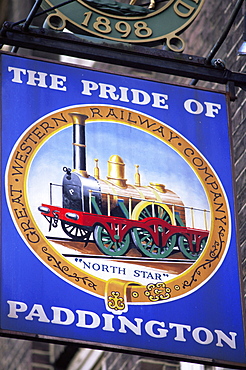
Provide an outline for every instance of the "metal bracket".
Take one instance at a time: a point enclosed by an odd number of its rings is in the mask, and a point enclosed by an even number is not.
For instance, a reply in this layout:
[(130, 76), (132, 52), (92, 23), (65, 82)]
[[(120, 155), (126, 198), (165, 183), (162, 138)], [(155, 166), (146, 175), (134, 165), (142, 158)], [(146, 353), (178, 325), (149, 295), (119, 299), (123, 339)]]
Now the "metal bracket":
[(65, 55), (102, 62), (162, 73), (213, 82), (226, 85), (229, 82), (233, 82), (234, 85), (246, 90), (246, 74), (231, 71), (225, 68), (221, 69), (206, 63), (206, 58), (183, 54), (177, 54), (173, 52), (118, 42), (106, 42), (100, 39), (82, 36), (78, 37), (72, 34), (39, 28), (30, 27), (26, 31), (20, 26), (15, 26), (11, 23), (5, 22), (0, 33), (0, 43), (57, 54)]
[(226, 85), (226, 90), (229, 94), (230, 101), (233, 101), (234, 102), (237, 98), (235, 90), (235, 86), (234, 82), (230, 81), (228, 81)]

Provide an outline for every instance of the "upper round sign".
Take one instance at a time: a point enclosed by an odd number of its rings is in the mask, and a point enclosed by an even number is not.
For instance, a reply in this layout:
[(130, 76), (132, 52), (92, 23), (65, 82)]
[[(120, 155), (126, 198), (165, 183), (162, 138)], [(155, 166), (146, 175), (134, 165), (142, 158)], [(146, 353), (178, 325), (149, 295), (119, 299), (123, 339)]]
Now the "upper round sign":
[[(168, 48), (173, 51), (182, 52), (184, 48), (184, 42), (179, 36), (191, 23), (199, 13), (205, 0), (152, 0), (148, 1), (140, 0), (130, 0), (129, 4), (112, 0), (78, 0), (59, 8), (50, 13), (46, 20), (46, 24), (51, 28), (57, 30), (63, 30), (65, 27), (75, 33), (92, 35), (98, 37), (116, 41), (145, 44), (146, 43), (156, 43), (160, 40), (164, 40)], [(45, 9), (59, 5), (60, 0), (44, 0), (41, 6)]]

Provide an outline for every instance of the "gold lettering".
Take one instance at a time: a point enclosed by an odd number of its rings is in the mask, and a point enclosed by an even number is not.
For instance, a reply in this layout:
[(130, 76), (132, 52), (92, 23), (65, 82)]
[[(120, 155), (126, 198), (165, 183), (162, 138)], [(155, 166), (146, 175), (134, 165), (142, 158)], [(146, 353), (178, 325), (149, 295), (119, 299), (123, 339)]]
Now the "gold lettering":
[(153, 32), (151, 28), (149, 28), (146, 22), (142, 21), (136, 21), (138, 22), (134, 23), (135, 31), (135, 35), (140, 38), (143, 38), (151, 36)]
[(14, 212), (17, 218), (17, 219), (29, 217), (28, 216), (26, 209), (23, 207), (22, 210), (14, 209)]
[[(195, 8), (187, 4), (183, 1), (182, 0), (178, 0), (174, 5), (174, 10), (177, 15), (184, 18), (187, 17), (189, 17), (191, 15)], [(183, 10), (182, 7), (189, 11), (188, 12), (186, 11), (185, 13), (181, 11)]]
[(34, 232), (30, 232), (30, 234), (26, 234), (27, 240), (31, 243), (38, 243), (40, 241), (40, 237), (39, 236), (36, 232), (37, 231), (32, 231)]
[(106, 34), (111, 32), (112, 30), (110, 24), (110, 20), (107, 18), (102, 16), (98, 16), (100, 17), (97, 17), (95, 22), (93, 24), (94, 29), (99, 32), (104, 33)]

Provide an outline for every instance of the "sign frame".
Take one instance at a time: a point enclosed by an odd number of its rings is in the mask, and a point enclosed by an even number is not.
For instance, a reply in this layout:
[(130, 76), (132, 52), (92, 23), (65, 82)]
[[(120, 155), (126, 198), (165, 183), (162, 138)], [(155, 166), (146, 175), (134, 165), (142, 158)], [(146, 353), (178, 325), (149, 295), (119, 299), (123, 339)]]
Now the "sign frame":
[[(74, 340), (70, 338), (61, 338), (57, 335), (56, 337), (48, 335), (33, 333), (34, 334), (26, 333), (20, 333), (20, 331), (11, 331), (7, 329), (1, 329), (1, 334), (8, 336), (8, 335), (16, 337), (21, 337), (27, 339), (33, 339), (37, 338), (40, 340), (44, 340), (51, 341), (55, 343), (60, 343), (65, 341), (70, 343), (78, 344), (82, 346), (88, 346), (94, 348), (101, 348), (108, 350), (112, 350), (114, 349), (128, 353), (143, 353), (146, 355), (163, 358), (170, 358), (184, 360), (184, 358), (190, 361), (199, 362), (207, 364), (211, 364), (211, 363), (219, 365), (228, 366), (232, 366), (242, 368), (245, 364), (236, 363), (236, 362), (225, 361), (225, 362), (218, 359), (211, 359), (202, 357), (202, 356), (198, 357), (190, 355), (185, 355), (183, 354), (177, 355), (174, 353), (170, 354), (170, 352), (155, 351), (148, 349), (142, 349), (140, 348), (134, 349), (127, 346), (122, 346), (117, 344), (113, 346), (106, 343), (102, 344), (102, 345), (96, 342), (88, 341)], [(81, 70), (85, 73), (91, 71), (89, 72), (93, 74), (95, 72), (96, 75), (105, 75), (100, 72), (95, 71), (85, 68), (65, 66), (64, 64), (56, 63), (52, 63), (39, 60), (32, 59), (35, 62), (38, 64), (43, 65), (64, 66), (61, 68), (72, 68), (77, 71)], [(50, 86), (55, 87), (60, 95), (63, 91), (63, 87), (65, 87), (65, 80), (62, 79), (60, 75), (56, 75), (60, 78), (53, 77), (53, 81)], [(49, 88), (44, 85), (44, 80), (40, 80), (46, 76), (39, 74), (39, 82), (32, 80), (32, 86), (36, 88), (38, 84), (43, 84), (43, 86), (39, 86), (39, 88)], [(159, 95), (157, 99), (154, 104), (156, 104), (159, 108), (165, 106), (164, 97), (163, 95)], [(23, 86), (19, 79), (24, 78), (25, 72), (21, 78), (21, 73), (16, 72), (15, 76), (12, 74), (12, 78), (20, 81), (13, 82), (19, 84), (18, 86)], [(215, 111), (219, 107), (214, 105), (208, 108), (207, 104), (207, 113), (211, 116), (215, 115)], [(201, 105), (197, 104), (197, 108), (192, 107), (190, 102), (189, 106), (187, 102), (187, 110), (193, 111), (195, 109), (201, 109)], [(32, 60), (27, 58), (19, 57), (11, 57), (14, 60), (18, 60), (27, 61), (28, 64)], [(185, 88), (180, 86), (172, 85), (167, 86), (174, 86), (178, 88)], [(209, 331), (204, 330), (205, 334), (209, 336)], [(6, 55), (6, 56), (10, 57), (11, 56), (3, 52), (2, 56)], [(117, 80), (121, 76), (115, 75), (115, 79)], [(164, 85), (154, 82), (154, 86), (160, 85)], [(202, 89), (204, 90), (199, 89), (199, 91), (208, 92), (210, 91)], [(8, 71), (9, 73), (14, 71), (18, 71), (13, 69)], [(30, 75), (34, 76), (30, 71), (29, 75), (29, 79), (31, 79)], [(20, 312), (24, 307), (25, 306), (20, 306)], [(162, 132), (159, 125), (158, 132)], [(241, 295), (241, 301), (240, 305), (242, 305), (242, 292)], [(129, 80), (137, 80), (133, 78), (129, 78)], [(205, 340), (200, 338), (199, 340), (202, 342)], [(190, 154), (193, 149), (189, 148)], [(125, 103), (128, 103), (126, 98), (125, 96)], [(237, 259), (239, 259), (239, 255), (237, 253)], [(194, 89), (193, 91), (198, 91), (198, 89)], [(205, 341), (209, 341), (208, 337)], [(173, 324), (177, 327), (178, 324)], [(126, 109), (127, 104), (125, 104)], [(169, 138), (174, 137), (174, 135)], [(145, 115), (147, 118), (146, 112)], [(245, 335), (245, 332), (242, 334)], [(158, 95), (154, 95), (155, 97)], [(112, 110), (111, 113), (113, 115)], [(5, 128), (6, 130), (6, 123)], [(51, 75), (54, 76), (54, 74)], [(148, 80), (147, 81), (152, 82)], [(53, 88), (50, 89), (53, 90)], [(92, 86), (94, 85), (89, 85)], [(226, 94), (221, 94), (224, 95)], [(111, 109), (113, 108), (108, 108)], [(208, 177), (208, 172), (207, 175)]]

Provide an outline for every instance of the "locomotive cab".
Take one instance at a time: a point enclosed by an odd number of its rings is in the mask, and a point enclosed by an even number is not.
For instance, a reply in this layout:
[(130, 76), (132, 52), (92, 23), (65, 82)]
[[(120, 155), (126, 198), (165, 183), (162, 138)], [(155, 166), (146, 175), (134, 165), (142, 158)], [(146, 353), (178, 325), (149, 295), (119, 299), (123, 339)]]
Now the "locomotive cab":
[(79, 173), (75, 172), (71, 172), (71, 169), (64, 167), (63, 169), (66, 173), (63, 178), (62, 189), (63, 207), (68, 209), (86, 212), (89, 212), (89, 203), (92, 197), (94, 197), (100, 210), (101, 208), (101, 204), (100, 187), (96, 179), (92, 176), (84, 177)]

